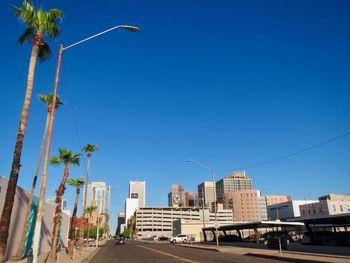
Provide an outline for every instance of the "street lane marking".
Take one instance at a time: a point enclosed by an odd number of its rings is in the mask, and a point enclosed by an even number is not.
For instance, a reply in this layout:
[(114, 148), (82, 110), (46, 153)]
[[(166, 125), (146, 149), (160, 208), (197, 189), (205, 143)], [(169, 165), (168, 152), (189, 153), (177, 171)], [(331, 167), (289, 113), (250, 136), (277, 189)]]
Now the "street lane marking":
[(144, 246), (140, 245), (136, 245), (139, 247), (150, 250), (151, 251), (161, 254), (171, 257), (181, 260), (185, 262), (194, 263), (198, 263), (200, 262), (188, 259), (178, 256), (168, 253), (164, 252), (154, 249)]

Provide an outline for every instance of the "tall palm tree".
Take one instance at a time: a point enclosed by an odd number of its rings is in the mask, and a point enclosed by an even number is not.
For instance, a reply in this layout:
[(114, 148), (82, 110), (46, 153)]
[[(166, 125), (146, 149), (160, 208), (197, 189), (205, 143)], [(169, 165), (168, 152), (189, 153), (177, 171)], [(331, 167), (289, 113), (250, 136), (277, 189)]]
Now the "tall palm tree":
[[(32, 211), (32, 203), (35, 189), (38, 176), (40, 170), (43, 151), (46, 140), (50, 114), (52, 106), (52, 104), (53, 94), (49, 94), (45, 95), (43, 94), (39, 94), (39, 98), (47, 107), (47, 114), (44, 132), (41, 143), (40, 151), (36, 169), (35, 174), (33, 179), (31, 191), (30, 191), (28, 200), (27, 205), (26, 215), (20, 243), (17, 253), (17, 258), (20, 259), (23, 257), (24, 249), (26, 239), (27, 229), (29, 224), (31, 209)], [(56, 102), (56, 109), (57, 109), (64, 104), (63, 103), (59, 97), (57, 95)]]
[[(97, 206), (92, 206), (94, 205), (87, 207), (85, 210), (85, 212), (89, 214), (89, 221), (91, 221), (91, 219), (93, 211), (95, 211), (97, 208)], [(87, 242), (89, 242), (89, 236), (90, 228), (90, 224), (88, 221), (88, 225), (87, 238)]]
[(80, 191), (81, 186), (85, 183), (84, 182), (83, 178), (79, 177), (78, 179), (74, 179), (70, 178), (68, 181), (68, 184), (76, 188), (76, 195), (74, 207), (72, 215), (71, 224), (70, 234), (69, 249), (69, 253), (72, 259), (73, 259), (74, 253), (74, 247), (76, 236), (76, 230), (75, 232), (76, 224), (76, 217), (78, 206), (79, 197)]
[(65, 185), (69, 176), (69, 165), (76, 166), (80, 166), (80, 158), (81, 154), (70, 151), (63, 148), (59, 148), (59, 156), (54, 157), (50, 160), (50, 164), (57, 165), (64, 164), (64, 173), (59, 186), (56, 192), (56, 206), (54, 220), (54, 226), (52, 235), (51, 250), (50, 257), (50, 261), (55, 262), (56, 260), (56, 252), (58, 240), (59, 230), (61, 221), (62, 203), (62, 197), (64, 194), (66, 188)]
[[(84, 221), (85, 216), (86, 208), (87, 192), (88, 182), (88, 177), (90, 165), (91, 157), (92, 153), (96, 152), (99, 146), (91, 144), (87, 144), (82, 150), (86, 153), (88, 160), (86, 170), (85, 186), (84, 191), (84, 200), (82, 212), (83, 212), (82, 217)], [(85, 227), (83, 223), (82, 225), (81, 234), (80, 236), (82, 241), (84, 230)]]
[(33, 87), (36, 60), (44, 61), (50, 57), (50, 49), (48, 45), (44, 40), (44, 36), (47, 36), (51, 39), (55, 39), (58, 37), (59, 33), (58, 21), (62, 19), (62, 12), (57, 9), (52, 9), (46, 12), (40, 7), (37, 11), (30, 1), (24, 0), (21, 7), (13, 7), (15, 16), (25, 25), (24, 33), (19, 37), (18, 42), (21, 45), (28, 43), (32, 43), (32, 50), (29, 65), (26, 90), (24, 103), (22, 109), (19, 127), (16, 140), (14, 151), (11, 171), (3, 209), (0, 224), (0, 262), (3, 262), (6, 249), (12, 211), (19, 173), (20, 167), (20, 161), (30, 105)]

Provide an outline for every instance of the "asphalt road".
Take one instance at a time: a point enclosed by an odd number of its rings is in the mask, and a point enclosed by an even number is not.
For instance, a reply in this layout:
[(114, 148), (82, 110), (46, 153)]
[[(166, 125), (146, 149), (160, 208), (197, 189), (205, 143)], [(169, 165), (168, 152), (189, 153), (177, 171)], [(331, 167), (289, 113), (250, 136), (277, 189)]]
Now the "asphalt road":
[(190, 248), (186, 248), (168, 243), (152, 243), (136, 241), (128, 241), (126, 245), (115, 245), (115, 241), (112, 240), (107, 242), (93, 258), (90, 262), (95, 263), (134, 263), (143, 262), (147, 263), (152, 262), (160, 263), (179, 262), (186, 262), (190, 263), (203, 262), (218, 262), (222, 263), (229, 262), (252, 263), (272, 263), (283, 262), (281, 261), (266, 259), (262, 259), (254, 257), (244, 256), (231, 254), (220, 252)]

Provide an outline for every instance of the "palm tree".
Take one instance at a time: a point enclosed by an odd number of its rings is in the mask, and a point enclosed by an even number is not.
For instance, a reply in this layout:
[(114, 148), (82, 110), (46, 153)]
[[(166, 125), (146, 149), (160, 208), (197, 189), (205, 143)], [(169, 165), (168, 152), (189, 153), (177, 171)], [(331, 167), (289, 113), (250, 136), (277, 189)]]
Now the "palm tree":
[[(82, 216), (83, 220), (85, 218), (86, 206), (87, 195), (88, 179), (88, 175), (90, 166), (91, 154), (97, 151), (98, 147), (97, 145), (87, 144), (82, 150), (86, 153), (88, 160), (86, 170), (85, 186), (84, 191), (84, 199), (83, 208), (82, 212), (83, 212)], [(82, 223), (81, 238), (82, 240), (85, 225), (83, 224)]]
[[(89, 221), (91, 221), (92, 213), (94, 211), (97, 209), (97, 206), (89, 206), (91, 207), (87, 207), (85, 210), (85, 212), (89, 214)], [(90, 228), (90, 224), (88, 221), (88, 227), (87, 238), (87, 242), (89, 242), (89, 236)]]
[(80, 162), (80, 158), (81, 154), (72, 152), (63, 148), (59, 148), (59, 156), (54, 157), (50, 160), (50, 164), (57, 165), (64, 164), (64, 174), (62, 178), (59, 186), (56, 192), (56, 207), (54, 221), (54, 226), (52, 236), (50, 259), (54, 263), (56, 259), (56, 252), (59, 235), (59, 230), (61, 221), (62, 201), (62, 197), (64, 194), (66, 188), (65, 185), (69, 176), (69, 165), (75, 166), (79, 166)]
[(79, 196), (80, 192), (80, 188), (84, 183), (84, 182), (83, 178), (79, 177), (78, 179), (69, 179), (68, 182), (69, 185), (75, 187), (76, 189), (76, 195), (74, 207), (71, 222), (70, 237), (69, 248), (69, 252), (72, 259), (73, 259), (74, 251), (74, 247), (76, 236), (76, 230), (75, 232), (76, 224), (76, 215), (78, 207)]
[(48, 45), (44, 40), (44, 36), (47, 36), (51, 39), (55, 39), (58, 37), (59, 33), (58, 21), (62, 19), (62, 12), (57, 9), (52, 9), (46, 12), (40, 7), (37, 11), (30, 1), (24, 0), (21, 7), (13, 7), (15, 16), (25, 25), (25, 32), (19, 37), (18, 42), (21, 45), (28, 43), (32, 43), (32, 50), (29, 65), (27, 84), (24, 103), (22, 109), (19, 127), (17, 135), (13, 158), (11, 171), (3, 209), (0, 224), (0, 262), (5, 261), (4, 256), (6, 249), (12, 211), (19, 173), (20, 167), (20, 161), (28, 116), (33, 87), (35, 67), (37, 59), (40, 61), (46, 61), (50, 56), (50, 49)]
[[(43, 95), (45, 94), (39, 94), (39, 98), (47, 107), (47, 114), (45, 127), (44, 132), (41, 143), (40, 151), (37, 165), (35, 175), (33, 179), (31, 191), (30, 190), (27, 206), (25, 221), (22, 233), (20, 244), (17, 253), (17, 258), (20, 259), (23, 257), (24, 249), (26, 239), (27, 229), (29, 224), (31, 209), (32, 211), (32, 204), (34, 193), (39, 172), (41, 166), (41, 162), (43, 153), (44, 146), (46, 141), (49, 119), (52, 106), (52, 104), (53, 94)], [(54, 108), (58, 109), (63, 103), (59, 97), (57, 95), (56, 102), (56, 107)]]

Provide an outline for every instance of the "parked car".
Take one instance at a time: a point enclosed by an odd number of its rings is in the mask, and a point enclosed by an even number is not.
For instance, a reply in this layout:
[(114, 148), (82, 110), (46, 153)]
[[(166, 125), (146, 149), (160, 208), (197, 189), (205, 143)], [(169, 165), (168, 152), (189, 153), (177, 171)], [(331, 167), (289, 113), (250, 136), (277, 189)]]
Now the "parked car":
[(187, 235), (182, 234), (178, 234), (177, 236), (171, 238), (170, 241), (172, 243), (187, 243), (188, 238)]
[(337, 244), (337, 240), (336, 235), (334, 232), (326, 231), (316, 231), (312, 233), (313, 237), (313, 240), (310, 232), (305, 232), (303, 235), (303, 237), (301, 243), (305, 245), (311, 244), (316, 245), (335, 245)]
[(116, 241), (116, 245), (125, 245), (126, 243), (127, 242), (123, 239), (117, 239)]
[(168, 241), (169, 239), (169, 237), (165, 236), (160, 236), (159, 239), (159, 241)]
[(240, 242), (241, 240), (239, 236), (235, 235), (220, 235), (222, 236), (218, 236), (220, 237), (218, 238), (220, 242)]
[(288, 236), (282, 233), (277, 233), (267, 236), (266, 243), (267, 247), (270, 248), (279, 249), (280, 244), (282, 249), (287, 249), (288, 240)]

